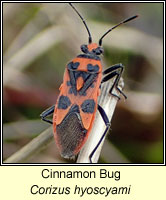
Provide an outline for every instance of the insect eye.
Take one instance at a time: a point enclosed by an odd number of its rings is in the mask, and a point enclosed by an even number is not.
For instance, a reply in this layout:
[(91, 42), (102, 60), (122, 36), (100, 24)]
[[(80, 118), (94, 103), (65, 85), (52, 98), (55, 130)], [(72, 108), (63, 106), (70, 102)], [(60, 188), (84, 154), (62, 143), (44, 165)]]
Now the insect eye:
[(103, 51), (104, 53), (103, 48), (99, 47), (98, 48), (97, 47), (95, 51), (97, 56), (98, 55), (99, 55), (103, 53)]
[(87, 45), (81, 45), (81, 49), (83, 53), (88, 53), (88, 49)]
[(101, 46), (100, 48), (100, 52), (101, 54), (104, 53), (104, 50)]

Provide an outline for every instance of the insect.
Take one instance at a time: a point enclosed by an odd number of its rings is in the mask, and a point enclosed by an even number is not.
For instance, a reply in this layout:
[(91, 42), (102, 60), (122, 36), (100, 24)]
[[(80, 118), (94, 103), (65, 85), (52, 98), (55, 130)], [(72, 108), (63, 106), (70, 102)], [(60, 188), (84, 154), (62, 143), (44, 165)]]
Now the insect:
[[(105, 123), (106, 127), (105, 131), (103, 135), (98, 144), (93, 151), (89, 157), (91, 163), (92, 161), (92, 157), (100, 144), (110, 126), (109, 120), (104, 110), (98, 103), (98, 97), (100, 94), (100, 88), (103, 83), (113, 78), (115, 78), (112, 86), (109, 92), (112, 96), (113, 95), (118, 98), (118, 96), (112, 93), (114, 87), (126, 98), (125, 94), (118, 88), (118, 83), (123, 71), (124, 67), (122, 64), (117, 64), (112, 66), (108, 68), (102, 72), (102, 66), (100, 56), (103, 52), (102, 43), (103, 38), (110, 32), (117, 27), (136, 18), (136, 15), (125, 20), (121, 22), (107, 31), (99, 40), (99, 44), (93, 43), (90, 31), (84, 19), (73, 5), (70, 2), (69, 4), (74, 10), (78, 15), (82, 21), (87, 31), (88, 35), (88, 44), (81, 45), (81, 49), (82, 53), (68, 63), (64, 73), (63, 82), (59, 88), (60, 92), (56, 104), (46, 110), (40, 115), (41, 119), (49, 123), (53, 124), (54, 137), (61, 156), (65, 158), (72, 158), (76, 156), (79, 152), (87, 140), (93, 125), (97, 109), (98, 109)], [(46, 117), (50, 115), (53, 114), (53, 122)], [(106, 75), (103, 78), (102, 75)]]

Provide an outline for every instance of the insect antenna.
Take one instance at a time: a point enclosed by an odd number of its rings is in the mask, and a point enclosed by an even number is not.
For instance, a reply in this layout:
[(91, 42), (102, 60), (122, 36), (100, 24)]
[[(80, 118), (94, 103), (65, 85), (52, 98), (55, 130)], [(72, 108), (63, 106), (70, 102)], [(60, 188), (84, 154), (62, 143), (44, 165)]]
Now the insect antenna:
[(103, 45), (102, 44), (102, 39), (110, 32), (117, 27), (130, 21), (138, 17), (138, 15), (136, 15), (131, 17), (130, 17), (116, 25), (110, 29), (100, 38), (99, 42), (99, 46)]
[(86, 23), (84, 19), (77, 10), (72, 4), (73, 3), (69, 3), (69, 4), (75, 11), (79, 16), (84, 24), (88, 33), (89, 37), (89, 44), (92, 43), (92, 38), (90, 32)]

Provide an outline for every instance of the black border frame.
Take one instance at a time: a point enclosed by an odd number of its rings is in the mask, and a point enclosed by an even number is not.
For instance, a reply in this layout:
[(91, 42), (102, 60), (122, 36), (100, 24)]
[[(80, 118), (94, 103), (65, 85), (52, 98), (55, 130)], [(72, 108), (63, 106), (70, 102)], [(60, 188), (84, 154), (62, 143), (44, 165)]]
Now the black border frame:
[[(116, 1), (107, 1), (111, 3), (163, 3), (163, 163), (158, 163), (160, 164), (154, 163), (147, 163), (149, 164), (142, 163), (144, 164), (138, 163), (132, 163), (128, 164), (120, 163), (93, 163), (76, 163), (72, 164), (68, 163), (63, 164), (61, 163), (3, 163), (3, 122), (1, 119), (1, 135), (2, 133), (1, 142), (1, 147), (0, 152), (1, 157), (0, 166), (164, 166), (166, 165), (165, 160), (165, 67), (164, 69), (165, 63), (165, 1)], [(1, 28), (1, 52), (3, 52), (3, 3), (70, 3), (68, 2), (75, 3), (102, 3), (101, 1), (74, 1), (20, 1), (2, 1), (1, 4), (1, 21), (2, 19)], [(1, 53), (1, 102), (1, 118), (2, 120), (3, 108), (3, 53)], [(106, 3), (108, 3), (107, 2), (103, 2)]]

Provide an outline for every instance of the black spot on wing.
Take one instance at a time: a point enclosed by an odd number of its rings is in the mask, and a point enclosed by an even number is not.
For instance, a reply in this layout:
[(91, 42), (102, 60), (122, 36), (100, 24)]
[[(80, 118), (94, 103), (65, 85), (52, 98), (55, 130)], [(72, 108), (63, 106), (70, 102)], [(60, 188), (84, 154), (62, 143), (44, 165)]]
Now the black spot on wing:
[(99, 66), (97, 65), (88, 64), (87, 66), (87, 70), (90, 72), (98, 72), (99, 70)]
[(58, 104), (58, 109), (63, 109), (64, 110), (68, 108), (71, 104), (70, 99), (66, 96), (62, 96), (64, 95), (60, 96)]
[(79, 106), (77, 104), (73, 104), (75, 105), (72, 105), (69, 111), (69, 114), (71, 112), (80, 113)]
[(86, 72), (82, 72), (82, 77), (85, 83), (86, 79), (87, 80), (90, 75), (90, 74)]
[(70, 87), (69, 92), (68, 90), (68, 94), (74, 94), (76, 97), (77, 93), (77, 89), (76, 91), (75, 87)]
[(86, 113), (93, 113), (95, 108), (95, 101), (92, 99), (88, 99), (84, 101), (81, 106), (82, 111)]
[(84, 82), (84, 84), (80, 91), (79, 92), (80, 95), (83, 96), (81, 95), (86, 96), (86, 92), (89, 87), (94, 83), (95, 80), (96, 82), (97, 75), (95, 72), (94, 74), (90, 74), (86, 79)]
[(72, 87), (71, 87), (68, 92), (69, 94), (73, 94), (73, 90)]
[(71, 86), (71, 82), (69, 81), (66, 82), (67, 86)]
[(93, 88), (94, 88), (94, 83), (92, 83), (90, 87)]
[(67, 65), (69, 70), (76, 70), (78, 67), (80, 63), (78, 62), (75, 63), (71, 62)]
[(81, 75), (82, 77), (82, 73), (84, 72), (80, 71), (74, 71), (75, 79), (77, 80)]
[(76, 80), (80, 77), (82, 77), (84, 81), (85, 82), (88, 78), (90, 75), (88, 72), (80, 71), (75, 71), (73, 72)]
[(77, 69), (80, 64), (81, 63), (77, 62), (72, 64), (74, 65), (73, 66), (72, 65), (73, 69)]
[[(77, 70), (78, 67), (80, 63), (78, 62), (75, 63), (71, 62), (68, 65), (68, 70), (70, 78), (70, 83), (68, 80), (67, 85), (72, 87), (68, 89), (70, 90), (67, 92), (70, 94), (74, 94), (76, 97), (78, 92), (79, 94), (81, 96), (86, 96), (86, 92), (89, 87), (94, 87), (93, 82), (96, 80), (99, 69), (99, 66), (97, 65), (88, 64), (87, 67), (88, 72), (80, 71)], [(78, 91), (77, 90), (76, 84), (77, 80), (80, 77), (82, 77), (84, 81), (84, 83), (81, 89)]]
[(77, 95), (76, 84), (75, 74), (74, 73), (76, 72), (69, 69), (68, 72), (69, 72), (70, 80), (71, 87), (69, 91), (69, 94), (73, 94), (72, 93), (76, 96)]

